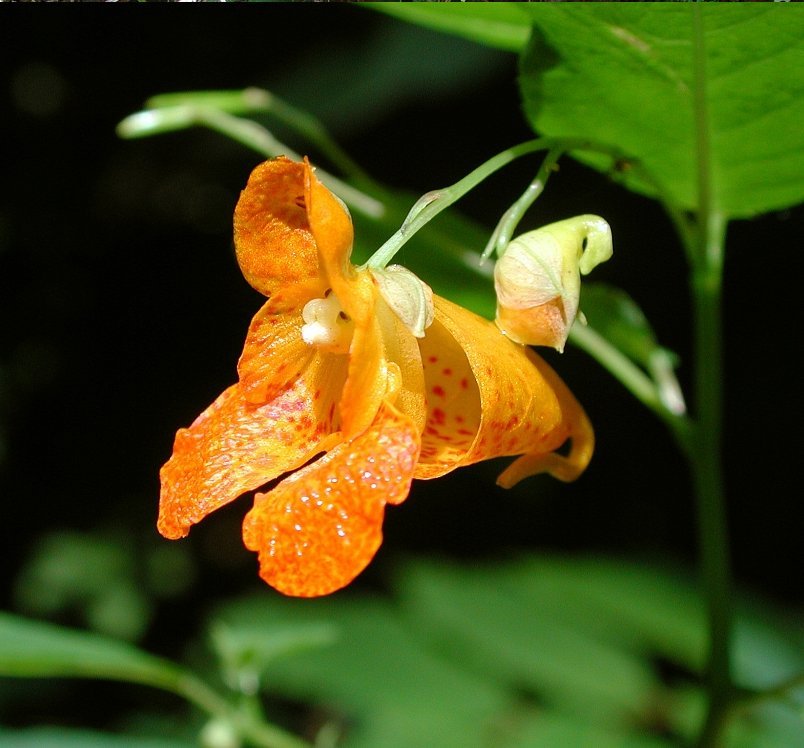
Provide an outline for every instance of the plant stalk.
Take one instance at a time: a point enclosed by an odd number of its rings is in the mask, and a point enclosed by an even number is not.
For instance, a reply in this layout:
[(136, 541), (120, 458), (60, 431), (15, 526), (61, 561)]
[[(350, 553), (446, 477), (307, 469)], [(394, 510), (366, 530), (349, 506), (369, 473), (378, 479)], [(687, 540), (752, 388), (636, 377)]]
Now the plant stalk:
[(709, 633), (709, 648), (706, 667), (708, 706), (705, 721), (697, 741), (698, 748), (715, 748), (721, 746), (730, 706), (735, 696), (731, 672), (733, 617), (731, 569), (722, 458), (723, 378), (722, 343), (722, 274), (726, 221), (715, 205), (706, 81), (706, 57), (703, 6), (697, 3), (692, 8), (693, 23), (694, 117), (698, 171), (698, 202), (693, 246), (686, 245), (692, 265), (692, 294), (694, 310), (695, 394), (697, 416), (687, 457), (690, 463), (695, 492), (700, 563), (706, 602)]
[(731, 597), (732, 587), (722, 459), (722, 384), (723, 380), (721, 307), (722, 289), (722, 269), (719, 262), (712, 259), (722, 247), (724, 222), (710, 221), (709, 234), (720, 234), (720, 239), (713, 235), (706, 251), (707, 258), (693, 272), (693, 286), (696, 372), (695, 381), (696, 418), (691, 448), (687, 453), (691, 467), (696, 500), (700, 561), (707, 608), (709, 631), (709, 648), (707, 666), (708, 713), (698, 745), (702, 748), (719, 747), (727, 710), (734, 694), (731, 676), (731, 652), (733, 611)]

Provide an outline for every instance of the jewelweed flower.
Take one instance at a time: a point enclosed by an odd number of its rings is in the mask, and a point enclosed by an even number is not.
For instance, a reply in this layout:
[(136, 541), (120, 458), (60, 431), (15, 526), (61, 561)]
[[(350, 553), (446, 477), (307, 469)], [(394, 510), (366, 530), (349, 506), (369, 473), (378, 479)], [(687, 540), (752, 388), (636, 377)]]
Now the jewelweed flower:
[(516, 343), (550, 346), (562, 352), (578, 310), (581, 284), (580, 275), (589, 273), (592, 269), (612, 256), (612, 234), (605, 219), (592, 215), (582, 215), (548, 225), (522, 235), (512, 240), (495, 266), (495, 288), (497, 296), (497, 326)]
[[(236, 257), (247, 281), (269, 299), (252, 320), (238, 366), (238, 381), (223, 392), (190, 426), (177, 432), (172, 456), (162, 469), (158, 529), (166, 538), (186, 537), (192, 525), (244, 493), (258, 490), (242, 527), (245, 547), (258, 553), (261, 578), (281, 592), (297, 596), (321, 596), (345, 586), (366, 567), (381, 544), (384, 506), (405, 501), (413, 478), (434, 479), (462, 466), (497, 456), (520, 455), (498, 478), (505, 488), (543, 470), (562, 480), (573, 480), (584, 470), (593, 452), (593, 432), (584, 411), (558, 376), (533, 352), (506, 339), (492, 323), (436, 295), (414, 275), (401, 268), (371, 269), (350, 263), (353, 229), (347, 208), (316, 177), (309, 163), (277, 158), (255, 168), (235, 208)], [(562, 454), (556, 452), (569, 438), (572, 446)]]

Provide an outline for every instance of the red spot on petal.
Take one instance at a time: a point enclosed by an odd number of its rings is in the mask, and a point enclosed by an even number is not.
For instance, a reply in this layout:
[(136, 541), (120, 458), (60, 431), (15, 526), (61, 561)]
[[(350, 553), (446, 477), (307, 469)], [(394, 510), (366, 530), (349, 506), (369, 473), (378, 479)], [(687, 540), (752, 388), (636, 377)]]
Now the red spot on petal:
[(441, 398), (445, 398), (446, 394), (445, 390), (439, 385), (437, 385), (432, 388), (432, 393)]
[(433, 364), (437, 362), (438, 361), (438, 357), (434, 355), (430, 355), (427, 359), (429, 363)]
[(433, 417), (438, 424), (443, 424), (446, 419), (446, 413), (442, 410), (438, 408), (434, 408), (432, 412)]
[(468, 381), (466, 378), (462, 378), (459, 383), (461, 388), (465, 390), (466, 389), (468, 388)]
[(442, 371), (443, 375), (446, 376), (451, 376), (453, 372), (452, 373), (452, 369), (448, 368), (444, 368)]

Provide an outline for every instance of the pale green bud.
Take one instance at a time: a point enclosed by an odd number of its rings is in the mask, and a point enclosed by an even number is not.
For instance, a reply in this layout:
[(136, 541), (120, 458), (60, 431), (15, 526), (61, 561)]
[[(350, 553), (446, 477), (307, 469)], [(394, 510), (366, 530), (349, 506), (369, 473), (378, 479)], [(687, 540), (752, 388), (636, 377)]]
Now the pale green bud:
[(580, 274), (587, 274), (596, 266), (612, 256), (612, 237), (608, 223), (597, 215), (583, 215), (548, 225), (520, 236), (511, 241), (495, 267), (495, 288), (497, 296), (497, 326), (516, 343), (551, 346), (562, 352), (571, 327), (578, 313), (580, 293)]

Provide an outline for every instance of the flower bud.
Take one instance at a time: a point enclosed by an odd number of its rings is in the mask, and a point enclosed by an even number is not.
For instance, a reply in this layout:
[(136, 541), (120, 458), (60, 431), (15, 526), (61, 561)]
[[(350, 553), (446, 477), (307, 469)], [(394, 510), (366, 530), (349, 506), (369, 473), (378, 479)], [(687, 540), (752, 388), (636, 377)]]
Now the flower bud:
[(561, 352), (578, 311), (580, 291), (580, 274), (587, 274), (596, 266), (612, 256), (611, 231), (606, 221), (594, 215), (583, 215), (548, 225), (520, 236), (511, 241), (495, 266), (495, 288), (497, 296), (497, 324), (503, 333), (517, 343), (550, 346)]

